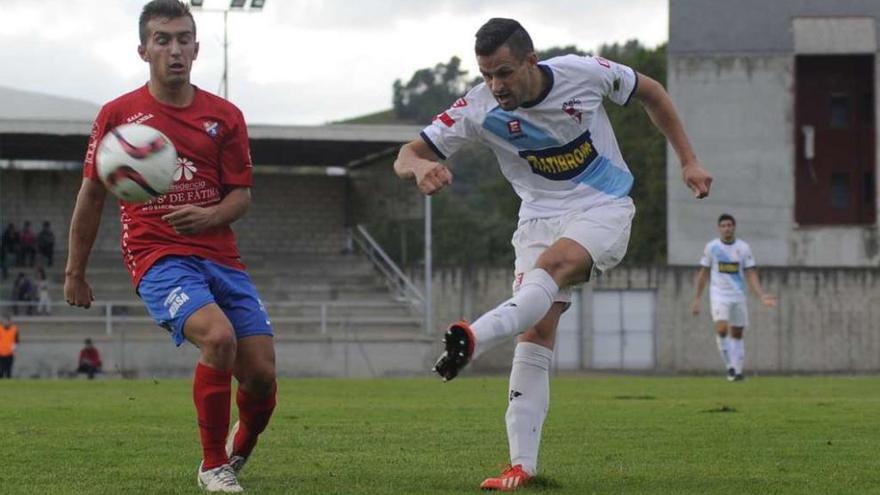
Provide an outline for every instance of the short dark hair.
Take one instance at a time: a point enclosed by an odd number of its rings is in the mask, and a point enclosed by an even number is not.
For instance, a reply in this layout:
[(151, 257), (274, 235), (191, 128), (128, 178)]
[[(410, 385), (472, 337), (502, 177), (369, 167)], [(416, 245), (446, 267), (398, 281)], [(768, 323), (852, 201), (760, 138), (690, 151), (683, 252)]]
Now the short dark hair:
[(717, 224), (718, 222), (719, 226), (721, 222), (725, 220), (729, 220), (735, 225), (736, 225), (736, 221), (734, 217), (728, 213), (724, 213), (719, 216)]
[(506, 44), (510, 50), (511, 54), (521, 60), (534, 50), (533, 42), (527, 31), (516, 20), (503, 18), (492, 18), (481, 27), (476, 34), (475, 51), (478, 56), (488, 56), (498, 50), (502, 45)]
[(163, 18), (174, 19), (185, 16), (191, 19), (193, 26), (193, 35), (195, 35), (195, 22), (188, 4), (178, 0), (152, 0), (144, 6), (139, 18), (139, 32), (140, 42), (142, 46), (146, 44), (149, 33), (147, 25), (149, 21), (155, 18)]

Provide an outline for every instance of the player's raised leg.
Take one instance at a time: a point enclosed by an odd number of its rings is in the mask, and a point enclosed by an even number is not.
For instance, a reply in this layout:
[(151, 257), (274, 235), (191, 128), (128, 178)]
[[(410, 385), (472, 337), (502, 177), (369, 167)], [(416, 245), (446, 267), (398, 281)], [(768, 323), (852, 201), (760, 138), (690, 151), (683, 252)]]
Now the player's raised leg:
[[(566, 287), (585, 281), (592, 267), (592, 258), (585, 248), (571, 239), (561, 238), (543, 252), (538, 259), (534, 268), (524, 274), (521, 284), (513, 297), (482, 316), (469, 326), (461, 322), (452, 325), (445, 338), (446, 348), (435, 366), (435, 371), (447, 380), (454, 378), (463, 367), (476, 355), (487, 350), (507, 338), (520, 333), (535, 325), (547, 315), (556, 299), (561, 287)], [(452, 357), (466, 347), (469, 353), (465, 359), (455, 360)]]
[(255, 335), (239, 339), (234, 370), (234, 374), (239, 383), (236, 399), (240, 417), (228, 435), (225, 452), (229, 455), (230, 463), (236, 473), (240, 472), (252, 453), (259, 436), (266, 428), (276, 405), (275, 353), (273, 337), (266, 335)]

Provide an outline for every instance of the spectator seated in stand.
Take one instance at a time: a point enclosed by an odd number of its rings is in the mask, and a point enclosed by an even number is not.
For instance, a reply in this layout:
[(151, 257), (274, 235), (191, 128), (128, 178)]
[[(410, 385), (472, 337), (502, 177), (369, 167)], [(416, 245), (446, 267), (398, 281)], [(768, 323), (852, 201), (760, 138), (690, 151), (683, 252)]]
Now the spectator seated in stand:
[(78, 363), (77, 373), (86, 373), (89, 379), (93, 379), (96, 373), (100, 373), (102, 370), (102, 362), (98, 350), (94, 347), (91, 339), (87, 338), (85, 341), (85, 347), (80, 351)]

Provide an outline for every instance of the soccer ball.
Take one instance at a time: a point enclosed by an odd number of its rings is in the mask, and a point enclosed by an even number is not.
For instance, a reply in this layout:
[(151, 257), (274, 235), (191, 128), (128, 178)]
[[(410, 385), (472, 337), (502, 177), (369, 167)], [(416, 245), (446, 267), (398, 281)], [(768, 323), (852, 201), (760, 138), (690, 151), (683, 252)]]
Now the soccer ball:
[(119, 198), (129, 203), (143, 203), (163, 194), (169, 190), (177, 164), (177, 152), (171, 141), (161, 132), (149, 126), (138, 124), (124, 124), (110, 130), (101, 141), (96, 156), (96, 163), (99, 176), (108, 189)]

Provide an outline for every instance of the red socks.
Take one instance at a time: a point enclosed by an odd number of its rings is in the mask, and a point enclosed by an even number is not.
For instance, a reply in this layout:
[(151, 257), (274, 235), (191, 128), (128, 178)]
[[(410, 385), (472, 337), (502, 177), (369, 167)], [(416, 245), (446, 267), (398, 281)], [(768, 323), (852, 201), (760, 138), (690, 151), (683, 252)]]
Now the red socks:
[(231, 389), (232, 370), (217, 370), (199, 362), (196, 367), (193, 385), (193, 399), (196, 408), (203, 452), (203, 470), (211, 469), (228, 463), (228, 458), (225, 451), (225, 440), (228, 433), (230, 419)]
[(237, 393), (236, 400), (239, 410), (239, 428), (233, 442), (233, 453), (247, 458), (256, 444), (258, 435), (263, 432), (267, 425), (275, 407), (277, 387), (274, 383), (271, 393), (265, 397), (259, 397), (248, 394), (239, 385)]

